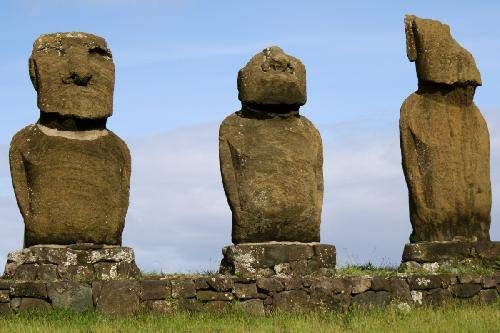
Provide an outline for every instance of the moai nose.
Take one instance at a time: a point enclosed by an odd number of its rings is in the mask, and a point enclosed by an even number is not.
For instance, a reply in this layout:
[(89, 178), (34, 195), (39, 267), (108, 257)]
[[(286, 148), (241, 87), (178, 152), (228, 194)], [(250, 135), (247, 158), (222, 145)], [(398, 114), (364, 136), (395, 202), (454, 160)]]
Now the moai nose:
[(88, 59), (88, 53), (86, 50), (74, 49), (75, 48), (68, 50), (68, 55), (69, 59), (68, 62), (69, 76), (68, 81), (72, 82), (77, 85), (81, 86), (85, 86), (89, 83), (92, 78), (91, 70)]

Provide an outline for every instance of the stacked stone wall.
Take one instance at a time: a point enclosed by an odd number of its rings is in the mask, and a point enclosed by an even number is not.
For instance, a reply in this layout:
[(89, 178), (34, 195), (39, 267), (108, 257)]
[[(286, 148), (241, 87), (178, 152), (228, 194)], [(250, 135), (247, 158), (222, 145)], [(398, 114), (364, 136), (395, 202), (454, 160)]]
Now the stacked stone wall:
[(78, 311), (90, 308), (114, 315), (125, 315), (140, 311), (151, 311), (163, 313), (171, 313), (178, 310), (197, 311), (217, 311), (233, 307), (255, 314), (264, 314), (276, 311), (343, 310), (352, 307), (376, 307), (395, 306), (404, 309), (422, 305), (437, 305), (453, 300), (467, 300), (485, 303), (491, 303), (498, 299), (500, 291), (500, 272), (488, 275), (466, 274), (403, 275), (390, 277), (376, 276), (318, 277), (291, 277), (279, 276), (264, 278), (243, 278), (234, 276), (214, 275), (184, 276), (167, 276), (141, 280), (134, 279), (105, 281), (99, 280), (86, 282), (68, 281), (45, 282), (39, 281), (16, 282), (7, 280), (0, 280), (0, 313), (7, 314), (28, 310), (69, 308)]

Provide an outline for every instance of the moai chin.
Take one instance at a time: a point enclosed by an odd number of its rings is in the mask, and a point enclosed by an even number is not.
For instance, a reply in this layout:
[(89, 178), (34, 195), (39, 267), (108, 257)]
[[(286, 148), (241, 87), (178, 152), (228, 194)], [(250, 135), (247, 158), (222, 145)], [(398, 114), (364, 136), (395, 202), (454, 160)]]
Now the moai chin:
[(111, 53), (104, 39), (88, 33), (56, 33), (41, 36), (35, 41), (29, 63), (30, 78), (37, 93), (40, 116), (36, 124), (27, 126), (14, 136), (10, 150), (10, 163), (12, 179), (16, 197), (25, 225), (24, 247), (41, 244), (66, 244), (85, 243), (121, 245), (121, 237), (129, 199), (130, 155), (126, 144), (112, 132), (106, 129), (106, 118), (112, 115), (114, 80), (114, 66)]
[[(402, 164), (409, 194), (410, 218), (413, 230), (409, 240), (413, 243), (432, 242), (489, 242), (491, 198), (489, 147), (489, 135), (486, 123), (479, 110), (472, 100), (477, 86), (481, 85), (481, 78), (472, 55), (455, 41), (451, 35), (449, 26), (436, 21), (410, 15), (405, 17), (405, 25), (408, 59), (415, 63), (418, 79), (418, 90), (407, 98), (401, 107), (400, 122), (400, 136), (402, 156)], [(412, 245), (407, 245), (405, 252), (406, 259), (411, 260)], [(426, 252), (423, 245), (419, 244), (414, 247), (416, 252), (422, 253)], [(464, 254), (471, 249), (461, 249)], [(420, 260), (425, 261), (424, 254)], [(449, 251), (444, 249), (434, 251)]]
[[(308, 119), (299, 114), (299, 108), (306, 103), (306, 70), (300, 60), (284, 53), (282, 49), (274, 46), (265, 49), (254, 56), (238, 74), (237, 85), (242, 106), (241, 110), (227, 117), (221, 124), (219, 134), (219, 148), (220, 166), (224, 188), (232, 214), (232, 239), (234, 244), (243, 244), (239, 247), (228, 247), (224, 250), (225, 258), (231, 257), (248, 243), (279, 242), (298, 242), (303, 243), (320, 242), (320, 226), (323, 192), (323, 180), (322, 167), (323, 161), (322, 142), (319, 132)], [(269, 245), (269, 251), (287, 251), (286, 249), (278, 250)]]

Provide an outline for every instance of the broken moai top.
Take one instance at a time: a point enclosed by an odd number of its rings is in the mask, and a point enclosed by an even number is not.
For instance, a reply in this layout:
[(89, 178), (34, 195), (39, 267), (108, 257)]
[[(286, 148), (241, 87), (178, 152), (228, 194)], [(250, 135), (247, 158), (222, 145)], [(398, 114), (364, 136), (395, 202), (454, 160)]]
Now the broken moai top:
[(279, 47), (270, 47), (255, 55), (238, 74), (239, 99), (242, 103), (242, 109), (226, 118), (220, 126), (219, 139), (219, 152), (221, 172), (225, 191), (233, 216), (232, 237), (234, 243), (282, 241), (318, 242), (320, 238), (320, 223), (323, 193), (322, 156), (322, 142), (319, 132), (308, 119), (298, 114), (299, 107), (306, 102), (305, 68), (299, 60), (286, 54)]
[(416, 63), (417, 75), (419, 80), (451, 85), (455, 84), (464, 85), (472, 85), (476, 86), (481, 85), (481, 77), (471, 53), (459, 45), (458, 43), (451, 35), (449, 26), (438, 21), (427, 19), (422, 19), (412, 15), (405, 16), (405, 26), (407, 53), (409, 60)]
[(30, 77), (37, 92), (40, 117), (36, 124), (27, 126), (16, 134), (12, 140), (9, 154), (12, 180), (18, 205), (25, 222), (25, 247), (40, 244), (57, 244), (90, 243), (119, 245), (128, 206), (130, 173), (130, 155), (126, 144), (112, 132), (106, 129), (106, 118), (112, 114), (112, 104), (114, 81), (114, 66), (111, 54), (103, 38), (84, 33), (56, 33), (39, 37), (35, 42), (29, 64)]
[(409, 192), (410, 214), (413, 231), (410, 238), (412, 242), (465, 240), (469, 241), (489, 240), (491, 193), (489, 162), (489, 135), (486, 122), (473, 101), (476, 86), (481, 84), (480, 74), (470, 53), (462, 47), (451, 37), (449, 27), (436, 21), (407, 16), (405, 20), (408, 56), (411, 61), (415, 61), (419, 84), (418, 90), (407, 98), (401, 107), (400, 122), (400, 133), (403, 169)]

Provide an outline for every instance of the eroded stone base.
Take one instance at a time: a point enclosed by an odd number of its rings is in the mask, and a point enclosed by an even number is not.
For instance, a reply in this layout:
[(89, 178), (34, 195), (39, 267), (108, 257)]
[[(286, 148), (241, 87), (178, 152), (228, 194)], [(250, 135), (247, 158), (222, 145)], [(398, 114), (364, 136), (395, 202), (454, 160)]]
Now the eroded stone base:
[(18, 281), (38, 281), (78, 280), (82, 281), (127, 279), (137, 277), (140, 272), (135, 263), (135, 258), (133, 250), (127, 247), (89, 244), (75, 244), (73, 245), (38, 245), (26, 248), (9, 253), (5, 267), (4, 278), (12, 279)]
[(403, 253), (401, 267), (406, 270), (410, 270), (421, 269), (433, 272), (440, 270), (453, 270), (458, 267), (466, 265), (472, 267), (486, 266), (500, 269), (500, 242), (495, 241), (485, 242), (470, 242), (449, 241), (445, 242), (425, 242), (406, 244)]
[(334, 272), (336, 263), (336, 251), (335, 246), (326, 244), (314, 243), (286, 242), (267, 242), (265, 243), (249, 243), (227, 246), (223, 248), (223, 257), (220, 268), (220, 272), (224, 274), (232, 274), (245, 277), (253, 277), (257, 276), (268, 277), (276, 275), (281, 276), (327, 275)]

